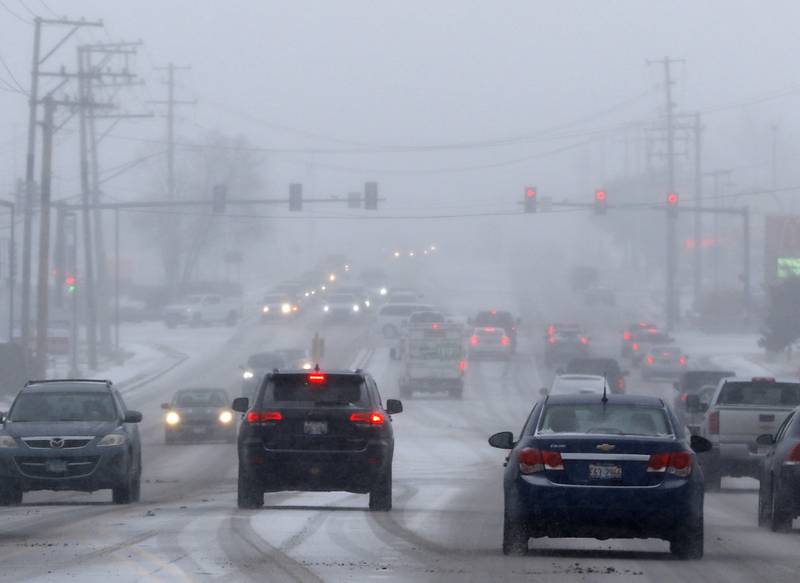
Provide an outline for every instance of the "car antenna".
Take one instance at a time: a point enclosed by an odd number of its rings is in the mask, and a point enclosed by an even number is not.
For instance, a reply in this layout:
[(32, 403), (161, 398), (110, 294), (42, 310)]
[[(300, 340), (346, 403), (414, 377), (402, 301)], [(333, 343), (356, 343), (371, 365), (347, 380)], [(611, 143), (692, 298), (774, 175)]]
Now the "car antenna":
[(314, 370), (315, 372), (319, 372), (320, 371), (320, 367), (318, 362), (317, 364), (315, 364)]
[(607, 379), (607, 371), (604, 371), (603, 377), (604, 379), (603, 395), (601, 401), (604, 406), (608, 403), (607, 389), (608, 384)]

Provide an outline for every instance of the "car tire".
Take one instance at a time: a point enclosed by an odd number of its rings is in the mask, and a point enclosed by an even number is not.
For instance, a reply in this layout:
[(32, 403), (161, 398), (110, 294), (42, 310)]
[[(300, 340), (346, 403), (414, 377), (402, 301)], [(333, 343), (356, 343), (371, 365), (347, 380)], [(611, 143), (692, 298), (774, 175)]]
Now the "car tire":
[(504, 555), (515, 556), (523, 556), (527, 554), (529, 537), (527, 530), (524, 524), (509, 517), (508, 514), (504, 514), (503, 530), (502, 551)]
[(112, 488), (112, 503), (121, 505), (124, 504), (129, 504), (135, 501), (134, 496), (138, 487), (139, 478), (133, 475), (128, 475), (124, 482)]
[(721, 483), (722, 475), (719, 460), (710, 455), (705, 457), (705, 459), (701, 458), (701, 465), (704, 477), (705, 492), (719, 492), (721, 489)]
[(681, 525), (676, 531), (670, 541), (670, 552), (676, 557), (683, 560), (697, 560), (702, 558), (704, 553), (704, 535), (703, 518), (702, 515), (700, 517), (687, 520), (685, 524)]
[(773, 482), (770, 499), (771, 505), (769, 523), (770, 529), (774, 532), (787, 532), (791, 529), (793, 518), (792, 514), (788, 511), (785, 497), (782, 496), (778, 485)]
[(369, 493), (369, 511), (390, 511), (392, 508), (392, 471), (390, 464), (384, 473), (377, 481)]
[(0, 483), (0, 506), (18, 505), (22, 503), (23, 495), (23, 491), (19, 484), (11, 481)]
[(263, 491), (260, 485), (257, 481), (250, 477), (240, 467), (237, 483), (237, 506), (241, 509), (257, 509), (263, 507)]

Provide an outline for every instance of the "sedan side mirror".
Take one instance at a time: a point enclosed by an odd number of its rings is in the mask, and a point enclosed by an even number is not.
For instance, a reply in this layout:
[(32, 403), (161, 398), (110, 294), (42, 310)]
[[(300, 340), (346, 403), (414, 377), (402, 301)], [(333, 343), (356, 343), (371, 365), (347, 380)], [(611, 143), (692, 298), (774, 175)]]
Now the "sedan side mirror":
[(762, 434), (757, 437), (756, 441), (757, 445), (768, 446), (774, 445), (775, 441), (774, 437), (770, 434)]
[(168, 403), (162, 403), (161, 405), (161, 409), (165, 410), (169, 410), (170, 408), (170, 404)]
[(387, 399), (386, 405), (386, 409), (387, 413), (391, 415), (396, 414), (403, 412), (403, 406), (401, 401), (396, 399)]
[(241, 413), (246, 413), (249, 408), (249, 397), (238, 397), (233, 400), (231, 408), (235, 411)]
[(128, 410), (124, 418), (124, 423), (139, 423), (142, 421), (143, 417), (142, 413), (138, 411)]
[(509, 450), (513, 449), (515, 445), (512, 432), (505, 431), (497, 433), (491, 436), (488, 441), (491, 446), (496, 448)]
[(701, 436), (697, 435), (692, 435), (690, 439), (690, 448), (697, 453), (704, 453), (710, 451), (712, 448), (712, 443), (707, 439)]

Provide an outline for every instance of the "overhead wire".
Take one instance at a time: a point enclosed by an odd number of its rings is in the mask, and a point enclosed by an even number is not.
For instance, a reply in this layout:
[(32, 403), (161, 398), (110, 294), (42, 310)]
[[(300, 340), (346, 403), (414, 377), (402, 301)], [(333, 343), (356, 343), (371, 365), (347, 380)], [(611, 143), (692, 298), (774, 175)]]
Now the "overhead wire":
[(26, 24), (31, 24), (31, 21), (25, 18), (9, 8), (5, 1), (6, 0), (0, 0), (0, 5), (10, 14), (18, 20)]

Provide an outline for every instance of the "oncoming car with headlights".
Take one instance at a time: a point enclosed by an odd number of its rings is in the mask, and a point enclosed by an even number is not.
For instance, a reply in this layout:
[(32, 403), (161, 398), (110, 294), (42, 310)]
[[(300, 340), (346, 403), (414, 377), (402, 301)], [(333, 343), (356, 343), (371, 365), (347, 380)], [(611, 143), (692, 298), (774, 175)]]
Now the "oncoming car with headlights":
[(258, 387), (264, 375), (268, 372), (275, 369), (283, 369), (287, 367), (287, 363), (284, 355), (276, 351), (266, 351), (253, 354), (248, 357), (246, 364), (240, 367), (242, 371), (242, 383), (241, 394), (245, 396), (252, 396)]
[(505, 507), (502, 551), (506, 554), (525, 554), (530, 538), (544, 537), (617, 538), (660, 538), (669, 541), (671, 553), (681, 559), (700, 559), (703, 554), (703, 514), (704, 492), (703, 476), (694, 454), (710, 450), (711, 442), (699, 436), (688, 437), (666, 404), (655, 396), (605, 395), (553, 395), (535, 404), (517, 441), (509, 431), (496, 434), (488, 440), (491, 446), (510, 450), (504, 478)]
[(139, 501), (141, 473), (141, 447), (137, 425), (142, 419), (141, 413), (127, 409), (122, 398), (108, 380), (56, 380), (52, 381), (31, 381), (19, 392), (3, 422), (0, 432), (0, 505), (21, 504), (24, 492), (39, 490), (73, 490), (89, 492), (111, 488), (113, 503), (124, 504)]
[(328, 318), (345, 318), (358, 317), (362, 311), (362, 304), (360, 300), (351, 294), (334, 293), (326, 298), (322, 307), (323, 315)]
[(228, 406), (229, 397), (224, 390), (215, 388), (191, 388), (181, 390), (175, 393), (171, 402), (162, 404), (162, 409), (166, 410), (165, 417), (165, 443), (170, 444), (180, 440), (189, 441), (200, 439), (223, 439), (229, 442), (235, 442), (237, 428), (236, 417)]
[(295, 299), (286, 294), (269, 294), (262, 299), (261, 306), (261, 318), (262, 322), (272, 319), (288, 318), (295, 316), (299, 313), (299, 305)]

